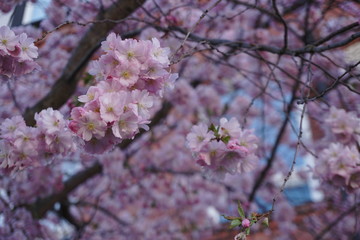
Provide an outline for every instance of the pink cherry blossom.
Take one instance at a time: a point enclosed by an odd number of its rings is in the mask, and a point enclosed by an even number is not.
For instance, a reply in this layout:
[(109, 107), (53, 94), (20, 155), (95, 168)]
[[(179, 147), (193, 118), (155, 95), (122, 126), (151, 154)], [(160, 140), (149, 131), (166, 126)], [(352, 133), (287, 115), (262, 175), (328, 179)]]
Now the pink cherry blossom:
[(31, 60), (38, 57), (38, 51), (37, 53), (38, 48), (34, 45), (34, 39), (30, 38), (28, 38), (27, 34), (23, 33), (22, 32), (19, 36), (19, 45), (21, 52), (19, 56), (21, 60)]
[(1, 26), (0, 29), (0, 55), (4, 55), (4, 53), (8, 53), (10, 51), (14, 51), (19, 41), (16, 35), (15, 34), (9, 27), (5, 26)]
[(1, 138), (8, 139), (12, 139), (13, 136), (14, 138), (14, 133), (16, 130), (24, 128), (26, 126), (25, 123), (24, 119), (20, 116), (13, 116), (15, 117), (5, 119), (1, 124), (0, 126), (1, 134)]
[(138, 116), (132, 111), (127, 111), (123, 114), (122, 114), (117, 122), (115, 122), (112, 128), (113, 135), (119, 138), (131, 138), (137, 133), (138, 129)]
[(102, 119), (106, 122), (112, 122), (117, 121), (120, 117), (120, 115), (124, 112), (124, 108), (126, 103), (127, 98), (127, 94), (124, 92), (115, 92), (111, 93), (106, 93), (102, 95), (99, 99), (100, 105), (100, 115)]
[(223, 135), (229, 135), (233, 137), (237, 137), (240, 133), (240, 127), (239, 123), (235, 118), (231, 118), (229, 122), (226, 118), (221, 118), (220, 121), (220, 129), (219, 133)]
[(35, 114), (35, 118), (37, 125), (38, 128), (48, 134), (52, 134), (63, 130), (66, 124), (62, 114), (57, 110), (53, 110), (52, 108), (47, 109)]
[(194, 151), (199, 151), (208, 143), (209, 143), (212, 138), (214, 138), (214, 133), (208, 130), (208, 126), (203, 123), (201, 123), (201, 124), (193, 126), (190, 133), (188, 134), (186, 138), (188, 143), (189, 148)]
[(70, 122), (69, 128), (79, 136), (86, 141), (90, 141), (93, 136), (97, 138), (100, 138), (105, 136), (105, 132), (106, 130), (107, 124), (101, 119), (99, 114), (91, 111), (84, 111), (84, 110), (80, 108), (77, 108), (73, 109), (72, 114), (73, 121)]

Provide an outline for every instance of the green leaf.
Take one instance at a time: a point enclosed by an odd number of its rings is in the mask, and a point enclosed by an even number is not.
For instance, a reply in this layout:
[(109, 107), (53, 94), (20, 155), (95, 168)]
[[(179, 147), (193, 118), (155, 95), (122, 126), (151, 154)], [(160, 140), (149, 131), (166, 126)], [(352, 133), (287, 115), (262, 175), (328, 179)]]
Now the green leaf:
[(95, 76), (93, 76), (88, 73), (87, 72), (83, 79), (85, 84), (86, 85), (90, 84), (92, 80), (96, 79), (93, 77)]
[(250, 227), (245, 230), (246, 235), (250, 235)]
[(221, 139), (226, 145), (229, 141), (231, 137), (229, 136), (223, 136)]
[(239, 216), (243, 217), (241, 218), (246, 218), (245, 215), (244, 211), (241, 205), (240, 201), (238, 201), (238, 210)]
[(239, 219), (235, 219), (234, 221), (233, 219), (230, 225), (230, 228), (233, 228), (241, 225), (241, 221)]
[(216, 132), (216, 128), (214, 124), (211, 124), (209, 128), (208, 127), (209, 131), (211, 131)]

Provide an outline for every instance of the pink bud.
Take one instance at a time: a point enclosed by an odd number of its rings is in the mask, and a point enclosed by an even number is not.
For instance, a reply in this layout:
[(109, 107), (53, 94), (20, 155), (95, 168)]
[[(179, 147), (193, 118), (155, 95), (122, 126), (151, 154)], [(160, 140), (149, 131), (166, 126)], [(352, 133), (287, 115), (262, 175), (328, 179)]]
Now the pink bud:
[(242, 222), (242, 227), (246, 228), (250, 227), (250, 221), (248, 219), (244, 219)]

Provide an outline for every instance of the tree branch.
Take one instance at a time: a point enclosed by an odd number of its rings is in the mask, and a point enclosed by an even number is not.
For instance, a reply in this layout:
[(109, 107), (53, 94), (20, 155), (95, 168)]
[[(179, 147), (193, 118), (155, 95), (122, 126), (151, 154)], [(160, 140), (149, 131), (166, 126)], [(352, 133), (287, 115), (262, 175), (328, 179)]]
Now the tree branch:
[(333, 221), (320, 232), (314, 239), (317, 240), (321, 240), (328, 231), (329, 231), (340, 222), (343, 218), (352, 213), (360, 206), (360, 202), (358, 202), (350, 208), (341, 214)]
[(261, 172), (255, 183), (251, 192), (249, 196), (249, 202), (252, 202), (258, 189), (259, 189), (261, 185), (265, 179), (274, 162), (276, 154), (282, 138), (285, 133), (286, 127), (290, 119), (290, 113), (292, 112), (293, 106), (294, 101), (295, 103), (296, 97), (296, 92), (299, 86), (299, 82), (298, 80), (294, 86), (292, 93), (292, 97), (288, 105), (285, 118), (279, 130), (271, 153), (268, 159), (267, 160), (267, 164), (263, 170)]
[(97, 162), (92, 166), (84, 170), (77, 173), (64, 183), (64, 187), (62, 191), (37, 200), (36, 202), (32, 204), (27, 206), (27, 208), (32, 214), (34, 218), (41, 218), (45, 215), (48, 210), (52, 209), (55, 203), (60, 201), (64, 201), (69, 193), (87, 180), (98, 174), (102, 172), (102, 165)]
[(285, 51), (287, 49), (288, 41), (288, 28), (286, 23), (284, 19), (281, 15), (278, 9), (276, 4), (276, 0), (272, 0), (272, 3), (275, 13), (278, 17), (283, 25), (284, 29), (284, 44), (282, 50), (283, 51)]
[[(235, 49), (247, 49), (259, 51), (263, 51), (272, 53), (277, 54), (283, 54), (292, 56), (296, 56), (308, 53), (319, 53), (330, 50), (338, 48), (346, 45), (352, 42), (360, 37), (360, 32), (357, 32), (338, 42), (322, 46), (308, 45), (301, 48), (295, 49), (289, 49), (289, 48), (285, 50), (281, 48), (273, 46), (258, 44), (254, 44), (242, 41), (233, 41), (225, 39), (215, 39), (202, 37), (192, 33), (189, 35), (189, 39), (195, 42), (201, 42), (206, 43), (213, 46), (226, 46)], [(176, 31), (185, 35), (188, 33), (185, 29), (175, 26), (171, 26), (168, 28), (163, 28), (156, 26), (157, 29), (167, 32), (169, 31)]]

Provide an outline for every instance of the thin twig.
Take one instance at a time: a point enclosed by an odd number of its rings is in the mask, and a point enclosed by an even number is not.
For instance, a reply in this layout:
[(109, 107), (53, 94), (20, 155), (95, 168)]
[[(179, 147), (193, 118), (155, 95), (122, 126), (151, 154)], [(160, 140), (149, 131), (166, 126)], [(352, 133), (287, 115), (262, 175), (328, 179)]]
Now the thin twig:
[(276, 15), (277, 15), (284, 27), (284, 44), (282, 50), (284, 53), (287, 48), (288, 44), (288, 29), (287, 25), (285, 21), (281, 15), (277, 7), (276, 0), (272, 0), (272, 4)]
[(219, 4), (222, 0), (219, 0), (216, 2), (209, 8), (204, 11), (198, 20), (186, 34), (185, 37), (178, 48), (174, 51), (173, 55), (170, 57), (170, 61), (173, 62), (173, 60), (176, 55), (183, 47), (185, 43), (189, 37), (190, 35), (195, 29), (199, 24), (201, 21), (207, 14), (210, 11)]

